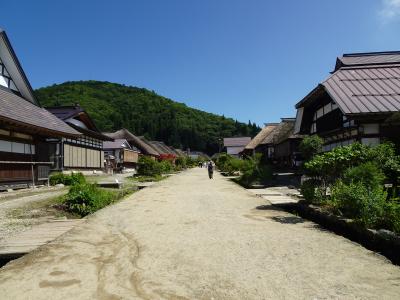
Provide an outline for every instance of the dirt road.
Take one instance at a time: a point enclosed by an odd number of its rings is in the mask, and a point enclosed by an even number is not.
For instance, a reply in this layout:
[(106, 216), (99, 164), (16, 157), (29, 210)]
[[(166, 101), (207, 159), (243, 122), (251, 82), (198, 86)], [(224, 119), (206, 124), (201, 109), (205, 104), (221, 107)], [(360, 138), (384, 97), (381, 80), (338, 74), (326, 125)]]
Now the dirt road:
[(51, 244), (0, 269), (0, 295), (7, 295), (8, 299), (272, 299), (398, 299), (400, 292), (400, 268), (393, 265), (383, 258), (348, 240), (319, 228), (315, 224), (276, 209), (266, 204), (264, 200), (253, 195), (216, 174), (214, 180), (208, 180), (205, 169), (194, 169), (168, 179), (131, 196), (126, 200), (103, 210), (90, 217), (86, 223), (77, 227)]

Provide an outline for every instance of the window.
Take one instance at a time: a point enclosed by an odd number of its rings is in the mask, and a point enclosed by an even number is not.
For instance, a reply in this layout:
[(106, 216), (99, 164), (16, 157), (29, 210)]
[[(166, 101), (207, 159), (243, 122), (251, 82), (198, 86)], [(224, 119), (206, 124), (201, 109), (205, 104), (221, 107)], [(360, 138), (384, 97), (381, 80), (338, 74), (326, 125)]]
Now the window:
[(313, 117), (313, 121), (315, 121), (319, 118), (320, 118), (325, 115), (329, 113), (337, 108), (337, 105), (333, 102), (331, 102), (325, 105), (326, 106), (321, 107), (314, 113)]
[(316, 117), (317, 119), (323, 116), (324, 115), (323, 111), (323, 107), (321, 107), (321, 108), (317, 110), (316, 115)]
[(35, 145), (20, 143), (19, 142), (15, 142), (0, 140), (0, 152), (7, 152), (25, 154), (35, 154)]
[(365, 134), (378, 134), (379, 132), (379, 124), (375, 123), (371, 124), (363, 124), (364, 135)]
[(312, 123), (311, 128), (311, 133), (315, 133), (317, 131), (316, 128), (316, 123), (314, 123), (316, 122)]
[(380, 139), (378, 138), (362, 138), (361, 141), (362, 144), (370, 146), (374, 146), (379, 144), (380, 143)]
[(25, 152), (25, 145), (22, 143), (13, 142), (12, 145), (12, 152), (15, 153), (19, 153), (24, 154)]
[(324, 106), (323, 111), (324, 109), (324, 114), (326, 114), (332, 111), (331, 104), (332, 103), (328, 103), (328, 104)]
[(11, 152), (11, 145), (12, 143), (8, 141), (0, 140), (0, 151), (3, 152)]
[(19, 91), (18, 90), (16, 86), (10, 76), (2, 62), (0, 62), (0, 85), (4, 86), (11, 89), (15, 91)]

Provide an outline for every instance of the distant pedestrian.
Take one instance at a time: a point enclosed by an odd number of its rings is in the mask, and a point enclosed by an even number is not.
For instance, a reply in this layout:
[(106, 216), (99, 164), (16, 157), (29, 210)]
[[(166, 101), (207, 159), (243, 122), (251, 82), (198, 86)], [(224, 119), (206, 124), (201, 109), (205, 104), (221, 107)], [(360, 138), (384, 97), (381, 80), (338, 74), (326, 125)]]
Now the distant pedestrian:
[(212, 161), (210, 160), (207, 167), (208, 169), (208, 174), (210, 179), (214, 178), (213, 177), (213, 175), (214, 167)]

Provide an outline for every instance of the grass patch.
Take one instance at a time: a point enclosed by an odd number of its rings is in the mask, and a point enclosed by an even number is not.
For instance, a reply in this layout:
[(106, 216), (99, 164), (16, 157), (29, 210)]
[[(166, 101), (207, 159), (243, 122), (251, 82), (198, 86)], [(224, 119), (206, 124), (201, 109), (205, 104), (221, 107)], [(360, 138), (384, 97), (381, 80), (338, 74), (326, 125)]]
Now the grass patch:
[(69, 191), (67, 195), (65, 195), (63, 203), (68, 211), (82, 216), (82, 217), (95, 212), (111, 204), (116, 202), (124, 197), (134, 192), (132, 189), (125, 189), (117, 190), (100, 188), (95, 184), (91, 184), (85, 183), (72, 186)]
[(7, 212), (7, 217), (15, 219), (33, 219), (49, 217), (60, 218), (66, 218), (70, 219), (79, 218), (80, 216), (69, 212), (65, 210), (63, 204), (65, 196), (57, 196), (43, 200), (32, 202), (20, 207), (12, 209)]
[(168, 178), (168, 176), (155, 175), (151, 176), (143, 176), (139, 175), (137, 176), (129, 177), (129, 179), (142, 183), (143, 182), (158, 182), (164, 179)]

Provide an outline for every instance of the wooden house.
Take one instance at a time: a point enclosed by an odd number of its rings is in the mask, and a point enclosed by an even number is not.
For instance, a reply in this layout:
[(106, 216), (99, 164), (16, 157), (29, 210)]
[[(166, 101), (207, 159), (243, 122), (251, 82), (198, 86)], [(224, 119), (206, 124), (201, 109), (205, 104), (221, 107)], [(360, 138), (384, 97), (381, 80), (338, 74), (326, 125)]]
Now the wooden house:
[(105, 159), (110, 161), (112, 163), (114, 171), (132, 170), (136, 170), (140, 151), (136, 148), (131, 146), (126, 139), (116, 139), (113, 141), (107, 141), (103, 142), (103, 148), (105, 155)]
[(175, 162), (177, 156), (178, 156), (174, 149), (173, 149), (165, 144), (164, 142), (156, 141), (148, 141), (148, 142), (153, 148), (153, 149), (159, 153), (159, 155), (158, 159), (161, 160), (168, 160), (172, 162)]
[(316, 134), (322, 137), (324, 141), (323, 151), (328, 151), (338, 146), (351, 144), (356, 141), (369, 145), (375, 145), (385, 140), (391, 140), (400, 146), (400, 118), (398, 117), (400, 108), (400, 52), (375, 52), (373, 53), (365, 53), (345, 54), (341, 57), (337, 58), (335, 68), (331, 75), (324, 81), (316, 86), (309, 94), (296, 104), (297, 112), (295, 132), (303, 134)]
[(137, 148), (140, 151), (140, 155), (146, 155), (151, 157), (155, 159), (159, 157), (159, 153), (155, 150), (152, 147), (148, 142), (148, 141), (135, 135), (128, 130), (124, 128), (112, 133), (103, 133), (106, 135), (114, 139), (123, 139), (127, 140), (129, 144), (133, 147)]
[[(256, 154), (257, 153), (268, 155), (269, 153), (269, 157), (273, 157), (272, 156), (273, 151), (269, 150), (274, 148), (273, 147), (269, 147), (270, 143), (265, 142), (267, 137), (273, 135), (274, 130), (278, 125), (278, 123), (266, 123), (263, 129), (247, 144), (242, 152), (243, 155), (248, 155), (252, 156)], [(271, 139), (271, 143), (272, 145), (272, 141)]]
[(226, 150), (227, 154), (237, 157), (239, 157), (241, 152), (245, 149), (246, 145), (248, 145), (251, 140), (251, 137), (234, 137), (230, 138), (225, 138), (223, 139), (224, 147)]
[(0, 189), (27, 187), (40, 183), (47, 182), (49, 173), (52, 163), (49, 158), (47, 138), (76, 138), (81, 134), (63, 122), (42, 107), (35, 97), (30, 84), (21, 66), (17, 57), (5, 32), (0, 29)]
[(304, 136), (294, 132), (296, 118), (281, 118), (281, 122), (275, 127), (272, 139), (273, 146), (273, 150), (272, 159), (274, 163), (282, 167), (287, 167), (294, 168), (299, 167), (302, 162), (301, 153), (300, 155), (299, 147), (300, 143)]
[(113, 139), (101, 133), (97, 128), (86, 111), (78, 105), (73, 106), (68, 106), (50, 107), (46, 109), (80, 133), (82, 135), (78, 137), (55, 139), (48, 139), (50, 146), (50, 156), (53, 163), (53, 170), (64, 171), (76, 170), (85, 171), (102, 170), (104, 165), (104, 160), (103, 141), (112, 141)]

